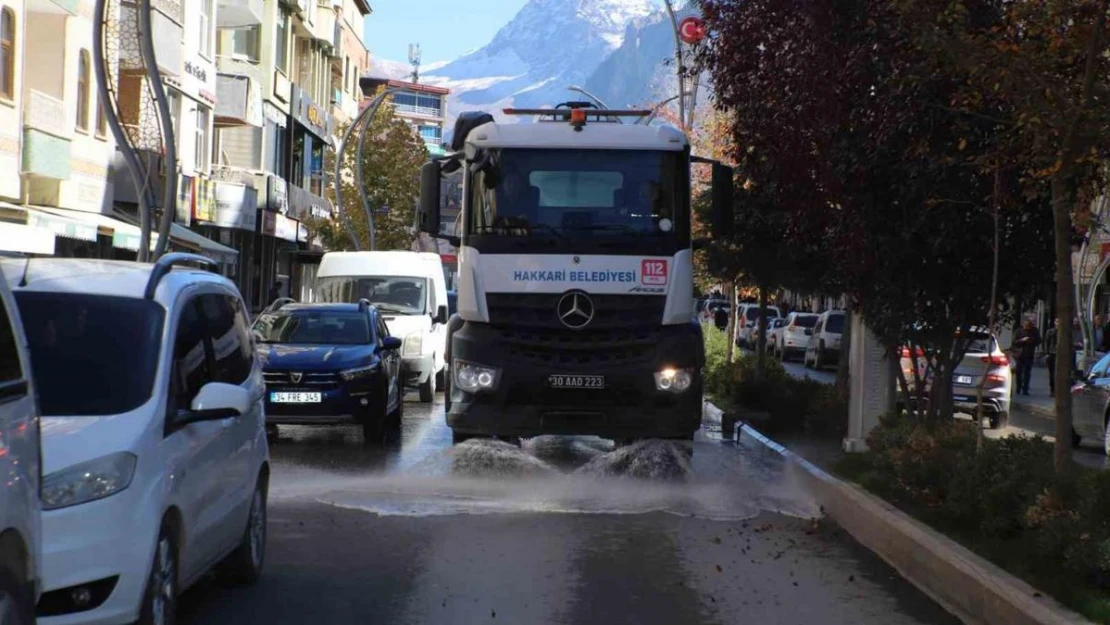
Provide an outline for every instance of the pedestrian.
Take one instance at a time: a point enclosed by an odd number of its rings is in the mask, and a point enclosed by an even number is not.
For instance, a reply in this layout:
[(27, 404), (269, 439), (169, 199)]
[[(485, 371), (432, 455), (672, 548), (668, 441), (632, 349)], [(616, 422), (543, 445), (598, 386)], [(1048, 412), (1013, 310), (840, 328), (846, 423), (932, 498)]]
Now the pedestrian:
[(1016, 352), (1018, 388), (1017, 389), (1019, 394), (1029, 395), (1029, 387), (1032, 370), (1036, 354), (1036, 349), (1040, 342), (1040, 334), (1031, 318), (1026, 318), (1022, 327), (1016, 334), (1013, 348)]
[(1044, 336), (1045, 360), (1048, 373), (1048, 377), (1050, 392), (1050, 396), (1055, 396), (1055, 372), (1058, 348), (1058, 329), (1061, 321), (1057, 318), (1054, 323), (1046, 332)]
[(283, 283), (279, 280), (274, 282), (270, 289), (268, 298), (269, 304), (273, 304), (276, 300), (280, 298), (282, 293)]

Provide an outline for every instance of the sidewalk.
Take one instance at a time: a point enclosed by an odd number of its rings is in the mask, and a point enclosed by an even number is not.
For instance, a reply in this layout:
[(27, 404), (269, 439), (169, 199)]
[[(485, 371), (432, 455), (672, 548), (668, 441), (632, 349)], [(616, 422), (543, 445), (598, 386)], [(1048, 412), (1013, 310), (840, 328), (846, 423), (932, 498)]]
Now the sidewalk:
[[(1014, 394), (1012, 401), (1012, 413), (1024, 412), (1034, 416), (1055, 421), (1054, 399), (1049, 392), (1049, 385), (1048, 381), (1049, 371), (1043, 363), (1037, 363), (1032, 373), (1030, 383), (1030, 395), (1026, 396)], [(1016, 390), (1016, 373), (1015, 375), (1015, 392)]]

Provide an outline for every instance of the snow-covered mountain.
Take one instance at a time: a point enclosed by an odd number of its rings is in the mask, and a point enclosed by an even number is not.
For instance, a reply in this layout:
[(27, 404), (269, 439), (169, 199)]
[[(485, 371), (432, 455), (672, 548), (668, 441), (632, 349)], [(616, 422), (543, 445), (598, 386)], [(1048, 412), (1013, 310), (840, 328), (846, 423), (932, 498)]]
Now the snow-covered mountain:
[(654, 0), (529, 0), (486, 46), (439, 67), (423, 69), (424, 81), (452, 89), (450, 112), (454, 115), (464, 110), (481, 109), (496, 113), (506, 106), (529, 107), (549, 105), (582, 97), (565, 90), (568, 85), (584, 85), (593, 72), (611, 53), (622, 45), (630, 27), (650, 18), (659, 8)]
[[(421, 66), (421, 82), (450, 88), (448, 129), (459, 112), (482, 109), (502, 119), (501, 110), (508, 107), (544, 107), (570, 100), (586, 99), (584, 95), (567, 90), (570, 85), (580, 85), (616, 109), (657, 102), (678, 93), (673, 62), (674, 46), (672, 26), (660, 0), (529, 0), (488, 44), (455, 60)], [(373, 58), (371, 74), (405, 80), (412, 72), (407, 63)], [(679, 18), (693, 13), (692, 7), (679, 9)], [(689, 3), (675, 2), (680, 7)]]

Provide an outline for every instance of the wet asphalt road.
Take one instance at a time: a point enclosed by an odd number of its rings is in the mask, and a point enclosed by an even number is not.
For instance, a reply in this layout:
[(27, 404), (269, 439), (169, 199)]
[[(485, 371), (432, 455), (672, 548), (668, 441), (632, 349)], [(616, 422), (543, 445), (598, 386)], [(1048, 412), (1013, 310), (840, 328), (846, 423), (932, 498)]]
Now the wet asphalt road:
[(609, 442), (586, 438), (535, 438), (520, 448), (489, 441), (472, 441), (452, 449), (441, 406), (407, 403), (401, 440), (388, 446), (365, 446), (357, 428), (284, 428), (271, 447), (273, 460), (267, 562), (262, 579), (252, 588), (224, 589), (215, 578), (203, 581), (180, 599), (182, 624), (230, 624), (461, 623), (694, 625), (704, 623), (796, 624), (800, 625), (958, 623), (829, 522), (812, 520), (821, 513), (778, 457), (759, 448), (720, 443), (710, 424), (693, 444), (692, 458), (678, 444), (646, 443), (612, 452)]

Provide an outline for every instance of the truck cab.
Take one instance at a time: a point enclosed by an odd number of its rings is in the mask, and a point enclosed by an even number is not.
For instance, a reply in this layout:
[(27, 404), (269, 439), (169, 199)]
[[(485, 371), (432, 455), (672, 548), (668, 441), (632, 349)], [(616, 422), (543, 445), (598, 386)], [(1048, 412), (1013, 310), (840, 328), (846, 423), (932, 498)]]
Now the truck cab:
[[(646, 118), (647, 111), (601, 111), (582, 103), (567, 103), (554, 109), (506, 110), (507, 114), (540, 116), (540, 123), (497, 123), (488, 113), (464, 113), (456, 123), (452, 154), (427, 164), (422, 171), (420, 225), (422, 230), (458, 246), (457, 320), (449, 329), (448, 423), (458, 441), (472, 436), (526, 437), (544, 434), (593, 435), (620, 440), (647, 438), (692, 438), (701, 422), (704, 350), (699, 326), (693, 322), (693, 251), (690, 174), (692, 158), (687, 138), (676, 128), (624, 122), (628, 117)], [(458, 238), (439, 234), (439, 188), (442, 175), (462, 171), (463, 199)], [(714, 215), (731, 215), (731, 169), (714, 164)]]

